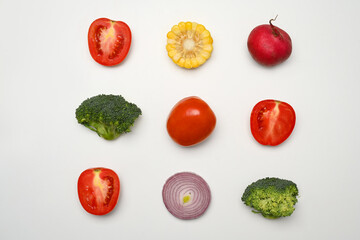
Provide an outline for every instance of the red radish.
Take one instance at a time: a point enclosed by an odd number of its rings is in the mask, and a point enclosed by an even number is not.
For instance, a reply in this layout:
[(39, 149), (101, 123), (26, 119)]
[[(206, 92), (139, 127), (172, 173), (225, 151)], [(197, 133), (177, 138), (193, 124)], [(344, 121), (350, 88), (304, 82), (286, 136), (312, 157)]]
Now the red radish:
[(277, 15), (274, 19), (270, 19), (269, 24), (260, 25), (254, 28), (249, 35), (247, 44), (250, 53), (255, 60), (260, 64), (267, 66), (273, 66), (281, 63), (288, 59), (291, 54), (292, 50), (292, 44), (290, 36), (283, 30), (273, 25), (272, 22), (276, 20)]

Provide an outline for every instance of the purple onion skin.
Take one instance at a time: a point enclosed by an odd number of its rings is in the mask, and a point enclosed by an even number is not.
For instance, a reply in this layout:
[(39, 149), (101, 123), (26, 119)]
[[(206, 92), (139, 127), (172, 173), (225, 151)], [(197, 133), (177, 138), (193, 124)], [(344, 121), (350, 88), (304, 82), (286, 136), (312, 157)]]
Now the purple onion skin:
[(166, 182), (163, 188), (162, 194), (164, 203), (169, 212), (174, 216), (180, 219), (186, 220), (195, 219), (203, 215), (207, 209), (210, 203), (211, 199), (211, 194), (210, 189), (208, 185), (202, 177), (193, 173), (189, 172), (180, 172), (170, 177)]

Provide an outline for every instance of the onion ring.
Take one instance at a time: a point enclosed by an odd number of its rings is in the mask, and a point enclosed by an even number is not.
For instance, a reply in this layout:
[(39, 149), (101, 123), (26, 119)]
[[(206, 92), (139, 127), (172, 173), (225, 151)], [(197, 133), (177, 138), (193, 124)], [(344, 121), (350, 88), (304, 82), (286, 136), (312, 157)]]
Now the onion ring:
[(164, 185), (162, 193), (164, 203), (168, 211), (174, 216), (180, 219), (188, 220), (197, 218), (204, 214), (208, 207), (210, 203), (211, 198), (211, 194), (209, 186), (203, 178), (193, 173), (189, 172), (181, 172), (172, 176), (168, 179)]

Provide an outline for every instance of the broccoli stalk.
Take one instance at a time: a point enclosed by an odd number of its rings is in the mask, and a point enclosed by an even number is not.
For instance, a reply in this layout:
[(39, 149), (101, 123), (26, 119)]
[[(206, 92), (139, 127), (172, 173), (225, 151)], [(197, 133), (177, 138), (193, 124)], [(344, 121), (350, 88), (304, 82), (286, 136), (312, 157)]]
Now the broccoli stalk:
[(135, 104), (127, 102), (122, 96), (118, 95), (98, 95), (85, 100), (76, 110), (76, 117), (79, 123), (90, 129), (95, 132), (101, 137), (107, 140), (112, 140), (117, 138), (123, 133), (130, 132), (130, 128), (142, 112)]
[(294, 206), (297, 202), (298, 190), (296, 184), (291, 181), (277, 178), (265, 178), (257, 181), (248, 186), (244, 192), (242, 198), (242, 200), (246, 205), (254, 208), (253, 213), (261, 213), (265, 217), (271, 219), (275, 219), (281, 217), (290, 216), (293, 212), (295, 210)]

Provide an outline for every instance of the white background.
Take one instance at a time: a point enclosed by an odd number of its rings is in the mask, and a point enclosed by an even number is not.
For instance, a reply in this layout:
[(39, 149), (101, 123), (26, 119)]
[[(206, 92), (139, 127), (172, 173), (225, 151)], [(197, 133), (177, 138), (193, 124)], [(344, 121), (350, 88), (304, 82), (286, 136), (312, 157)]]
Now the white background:
[[(0, 226), (0, 239), (210, 239), (360, 239), (359, 143), (360, 129), (360, 67), (359, 63), (360, 45), (360, 5), (358, 1), (228, 1), (91, 1), (0, 0), (1, 35), (0, 40), (0, 165), (1, 169)], [(75, 110), (84, 99), (101, 93), (121, 95), (141, 108), (143, 113), (130, 132), (114, 141), (106, 141), (76, 122)], [(211, 137), (197, 147), (185, 148), (176, 145), (168, 136), (165, 126), (169, 111), (178, 100), (191, 95), (199, 96), (209, 104), (217, 116), (217, 125)], [(246, 185), (268, 175), (292, 180), (297, 183), (301, 196), (292, 217), (275, 220), (269, 220), (251, 212), (240, 200)], [(192, 171), (202, 176), (208, 183), (212, 192), (212, 201), (207, 212), (198, 220), (184, 221), (173, 217), (164, 206), (161, 195), (162, 187), (168, 177), (179, 171)], [(212, 33), (214, 50), (210, 59), (200, 68), (193, 70), (181, 69), (170, 60), (165, 49), (167, 32), (180, 21), (195, 21), (204, 25)], [(258, 101), (271, 98), (287, 102), (296, 110), (297, 120), (293, 133), (287, 141), (276, 147), (263, 147), (254, 140), (250, 132), (249, 118), (252, 108)], [(96, 63), (88, 53), (87, 32), (92, 21), (101, 17), (124, 21), (131, 27), (133, 39), (129, 54), (123, 63), (115, 67), (105, 67)], [(109, 167), (118, 173), (122, 186), (118, 206), (107, 216), (93, 216), (83, 210), (77, 197), (77, 179), (82, 171), (92, 167)], [(266, 23), (278, 13), (275, 24), (288, 32), (293, 42), (293, 52), (288, 61), (274, 68), (265, 68), (257, 64), (249, 55), (246, 44), (248, 35), (255, 26)]]

